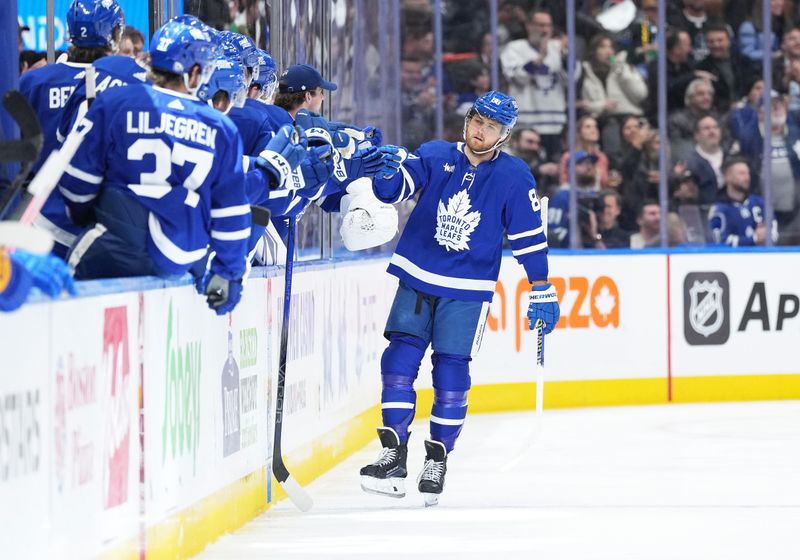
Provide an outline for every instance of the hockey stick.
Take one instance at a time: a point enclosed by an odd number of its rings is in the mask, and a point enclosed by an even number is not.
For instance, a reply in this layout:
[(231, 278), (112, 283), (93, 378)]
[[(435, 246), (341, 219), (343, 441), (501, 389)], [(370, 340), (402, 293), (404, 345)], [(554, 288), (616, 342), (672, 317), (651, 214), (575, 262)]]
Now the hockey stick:
[(283, 317), (281, 332), (280, 352), (275, 417), (275, 426), (272, 469), (276, 478), (297, 508), (304, 512), (309, 511), (313, 505), (313, 500), (303, 487), (292, 477), (284, 463), (281, 451), (281, 442), (285, 389), (285, 384), (289, 327), (295, 232), (295, 219), (290, 217), (288, 230)]
[(21, 140), (0, 143), (0, 161), (18, 161), (23, 163), (19, 172), (0, 201), (0, 219), (4, 219), (14, 203), (32, 167), (39, 156), (43, 142), (41, 127), (34, 110), (21, 93), (15, 90), (10, 90), (3, 97), (3, 104), (8, 113), (13, 117), (20, 130)]
[[(541, 429), (543, 411), (544, 391), (544, 342), (543, 325), (540, 319), (535, 326), (537, 340), (536, 357), (536, 409), (537, 431)], [(543, 231), (547, 238), (549, 197), (544, 196), (540, 202), (540, 214), (542, 217)]]

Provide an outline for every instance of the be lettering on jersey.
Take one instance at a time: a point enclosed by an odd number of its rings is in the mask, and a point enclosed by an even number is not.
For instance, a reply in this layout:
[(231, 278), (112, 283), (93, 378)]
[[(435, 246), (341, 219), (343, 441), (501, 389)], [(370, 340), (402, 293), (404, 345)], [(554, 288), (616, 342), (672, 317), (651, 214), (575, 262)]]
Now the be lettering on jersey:
[(177, 116), (167, 113), (160, 114), (160, 122), (152, 127), (150, 113), (146, 111), (128, 111), (126, 119), (127, 125), (127, 132), (131, 134), (147, 135), (164, 133), (181, 140), (186, 140), (215, 149), (217, 130), (195, 119)]
[(455, 194), (449, 199), (446, 208), (442, 200), (438, 204), (435, 240), (448, 251), (452, 250), (456, 251), (469, 250), (470, 237), (481, 220), (481, 214), (478, 210), (470, 212), (472, 204), (466, 189)]
[(60, 109), (64, 107), (68, 99), (74, 90), (75, 85), (61, 87), (51, 88), (50, 87), (48, 96), (50, 109)]

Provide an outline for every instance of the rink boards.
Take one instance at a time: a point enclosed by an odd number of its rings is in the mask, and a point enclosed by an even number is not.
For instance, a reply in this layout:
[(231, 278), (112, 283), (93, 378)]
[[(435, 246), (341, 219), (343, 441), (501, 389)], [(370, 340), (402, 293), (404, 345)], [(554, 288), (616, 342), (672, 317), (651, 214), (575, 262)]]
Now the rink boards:
[[(269, 474), (283, 294), (282, 270), (275, 268), (249, 280), (241, 306), (231, 316), (214, 317), (190, 284), (151, 280), (93, 283), (81, 292), (105, 294), (54, 303), (37, 303), (0, 317), (2, 368), (0, 379), (0, 521), (4, 528), (3, 551), (10, 557), (137, 557), (144, 545), (150, 558), (191, 556), (220, 535), (241, 525), (283, 495)], [(800, 398), (800, 370), (791, 350), (800, 330), (800, 291), (793, 276), (800, 270), (799, 252), (749, 252), (745, 253), (558, 255), (551, 258), (551, 273), (561, 298), (563, 320), (546, 342), (546, 407), (732, 400)], [(379, 420), (381, 333), (397, 282), (385, 273), (385, 259), (301, 266), (294, 277), (283, 443), (287, 466), (301, 483), (308, 482), (372, 439)], [(521, 268), (506, 256), (478, 356), (472, 366), (471, 412), (532, 408), (534, 400), (533, 337), (524, 324), (528, 286)], [(430, 408), (431, 390), (419, 392), (420, 416)], [(430, 387), (429, 362), (423, 362), (419, 388)]]

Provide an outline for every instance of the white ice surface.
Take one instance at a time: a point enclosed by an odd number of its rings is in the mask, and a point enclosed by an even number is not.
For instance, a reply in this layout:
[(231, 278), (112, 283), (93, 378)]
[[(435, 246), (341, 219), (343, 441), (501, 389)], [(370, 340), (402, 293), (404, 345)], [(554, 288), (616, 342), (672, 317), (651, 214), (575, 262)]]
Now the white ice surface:
[(221, 538), (198, 557), (205, 559), (273, 558), (278, 559), (480, 559), (533, 558), (573, 560), (613, 559), (656, 560), (720, 559), (731, 560), (800, 559), (800, 401), (606, 408), (546, 411), (539, 437), (533, 440), (533, 413), (469, 415), (457, 447), (449, 459), (446, 487), (438, 507), (425, 509), (414, 482), (423, 461), (422, 441), (427, 433), (427, 422), (415, 423), (409, 449), (409, 477), (404, 500), (364, 494), (359, 487), (358, 469), (378, 456), (377, 440), (307, 487), (316, 502), (310, 513), (300, 513), (286, 500), (233, 534)]

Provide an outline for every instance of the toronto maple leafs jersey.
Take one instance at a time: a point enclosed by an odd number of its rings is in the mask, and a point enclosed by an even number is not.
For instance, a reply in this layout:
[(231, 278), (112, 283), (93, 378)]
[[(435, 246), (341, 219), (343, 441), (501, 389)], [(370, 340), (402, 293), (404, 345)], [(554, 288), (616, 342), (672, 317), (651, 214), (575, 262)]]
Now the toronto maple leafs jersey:
[[(61, 116), (73, 91), (84, 81), (87, 64), (62, 61), (27, 72), (21, 76), (19, 88), (34, 109), (42, 129), (43, 143), (39, 158), (32, 168), (32, 173), (35, 174), (53, 150), (59, 147), (57, 131)], [(66, 253), (66, 249), (73, 243), (80, 229), (67, 218), (64, 208), (64, 203), (59, 193), (54, 192), (46, 202), (35, 222), (36, 226), (49, 232), (58, 244), (55, 252), (63, 257)]]
[(43, 144), (40, 156), (33, 168), (34, 172), (38, 170), (52, 150), (58, 147), (56, 132), (60, 119), (61, 114), (75, 88), (84, 80), (87, 64), (62, 61), (29, 71), (20, 77), (19, 86), (21, 92), (32, 106), (41, 125), (43, 137)]
[(388, 271), (413, 288), (429, 294), (464, 300), (491, 301), (501, 264), (503, 233), (507, 233), (513, 254), (525, 269), (529, 280), (546, 280), (548, 276), (547, 246), (534, 179), (526, 163), (499, 150), (492, 160), (473, 166), (463, 152), (463, 143), (454, 144), (442, 141), (433, 141), (423, 145), (404, 162), (399, 172), (389, 180), (375, 178), (372, 189), (383, 202), (396, 203), (420, 193), (418, 201), (401, 236), (395, 253), (390, 260)]
[[(147, 70), (134, 59), (128, 56), (112, 55), (97, 59), (93, 64), (96, 73), (95, 78), (95, 88), (96, 96), (100, 95), (109, 88), (124, 86), (133, 83), (147, 83)], [(58, 141), (62, 142), (75, 123), (84, 115), (87, 108), (86, 103), (86, 82), (84, 78), (77, 84), (73, 93), (69, 98), (62, 112), (56, 134)]]
[(85, 215), (103, 189), (118, 189), (139, 202), (150, 211), (147, 252), (159, 268), (168, 274), (182, 274), (193, 263), (204, 257), (209, 244), (216, 255), (211, 264), (211, 271), (229, 279), (240, 279), (244, 273), (250, 227), (250, 210), (244, 187), (241, 141), (233, 124), (226, 116), (191, 96), (144, 84), (132, 84), (125, 87), (109, 89), (96, 100), (74, 132), (85, 134), (85, 138), (62, 179), (60, 188), (74, 217)]
[[(724, 192), (711, 207), (709, 213), (709, 225), (714, 241), (719, 244), (735, 247), (740, 246), (756, 246), (756, 227), (764, 221), (764, 201), (760, 196), (751, 194), (742, 202), (734, 201)], [(777, 222), (773, 221), (771, 232), (773, 239), (777, 242)]]

